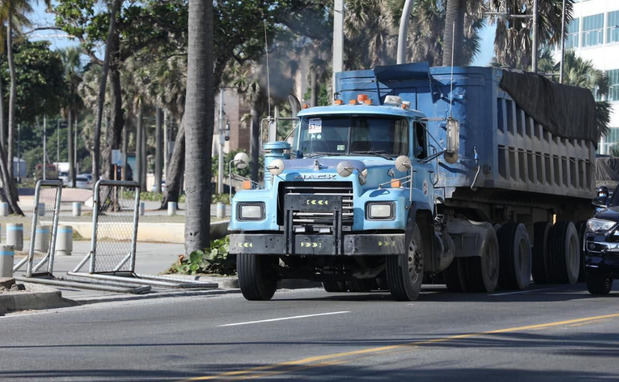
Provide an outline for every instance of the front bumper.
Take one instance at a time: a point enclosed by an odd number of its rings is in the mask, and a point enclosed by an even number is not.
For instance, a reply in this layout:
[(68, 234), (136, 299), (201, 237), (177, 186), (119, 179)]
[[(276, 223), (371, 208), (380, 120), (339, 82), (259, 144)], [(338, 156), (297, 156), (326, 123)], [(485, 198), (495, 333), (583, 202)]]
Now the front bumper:
[(586, 269), (590, 271), (596, 271), (608, 274), (619, 279), (619, 242), (608, 242), (605, 237), (590, 234), (586, 234), (584, 243), (585, 265)]
[(405, 252), (405, 233), (376, 234), (343, 234), (341, 240), (337, 240), (335, 235), (304, 235), (298, 234), (293, 236), (291, 240), (286, 240), (286, 235), (282, 233), (241, 233), (231, 234), (229, 252), (233, 254), (280, 255), (342, 255), (347, 256), (370, 255), (398, 255)]

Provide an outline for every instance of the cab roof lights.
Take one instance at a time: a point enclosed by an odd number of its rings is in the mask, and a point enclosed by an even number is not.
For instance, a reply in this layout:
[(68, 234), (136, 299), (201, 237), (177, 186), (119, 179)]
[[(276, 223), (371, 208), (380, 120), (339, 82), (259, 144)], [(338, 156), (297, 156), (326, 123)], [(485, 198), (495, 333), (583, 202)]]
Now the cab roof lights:
[(383, 103), (385, 105), (397, 106), (401, 106), (403, 102), (401, 97), (393, 95), (387, 95)]

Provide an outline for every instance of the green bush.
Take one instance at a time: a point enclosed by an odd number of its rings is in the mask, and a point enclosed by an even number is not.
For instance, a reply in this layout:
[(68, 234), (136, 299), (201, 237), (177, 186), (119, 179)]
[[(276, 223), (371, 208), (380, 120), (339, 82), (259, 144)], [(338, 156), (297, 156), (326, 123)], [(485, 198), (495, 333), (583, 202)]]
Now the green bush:
[(181, 255), (176, 263), (169, 269), (168, 273), (177, 273), (194, 275), (200, 273), (208, 274), (231, 275), (236, 274), (236, 261), (235, 256), (229, 254), (229, 236), (211, 241), (210, 249), (204, 250), (193, 251), (188, 257)]

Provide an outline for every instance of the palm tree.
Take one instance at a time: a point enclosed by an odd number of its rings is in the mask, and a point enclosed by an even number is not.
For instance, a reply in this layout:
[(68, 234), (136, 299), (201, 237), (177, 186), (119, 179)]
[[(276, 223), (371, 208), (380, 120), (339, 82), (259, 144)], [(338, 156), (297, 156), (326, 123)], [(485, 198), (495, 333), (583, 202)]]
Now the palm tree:
[(447, 0), (446, 7), (445, 25), (443, 35), (444, 47), (443, 45), (442, 66), (462, 65), (463, 61), (462, 52), (462, 43), (464, 36), (464, 19), (465, 7), (466, 5), (464, 0)]
[(188, 54), (187, 91), (184, 116), (186, 140), (185, 160), (186, 168), (186, 202), (185, 249), (186, 254), (209, 247), (210, 214), (211, 194), (211, 153), (214, 117), (213, 70), (213, 3), (209, 0), (189, 0), (188, 37)]
[[(497, 26), (495, 38), (495, 56), (497, 63), (501, 66), (527, 70), (531, 64), (531, 52), (532, 48), (531, 33), (532, 22), (528, 19), (512, 18), (507, 17), (499, 17), (494, 20)], [(562, 22), (562, 0), (538, 0), (538, 41), (540, 45), (551, 45), (560, 42)], [(491, 10), (512, 15), (518, 15), (522, 16), (531, 15), (533, 0), (491, 0), (488, 4)], [(565, 9), (565, 21), (567, 25), (572, 19), (573, 0), (566, 0)]]
[(78, 110), (82, 102), (78, 92), (78, 88), (82, 80), (82, 70), (80, 58), (81, 48), (68, 48), (60, 52), (61, 54), (65, 70), (65, 82), (68, 89), (66, 97), (64, 110), (68, 128), (69, 176), (71, 180), (71, 187), (75, 187), (76, 183), (75, 158), (74, 160), (75, 146), (76, 142), (73, 142), (73, 128), (77, 129), (77, 126), (73, 127), (73, 117), (77, 116)]

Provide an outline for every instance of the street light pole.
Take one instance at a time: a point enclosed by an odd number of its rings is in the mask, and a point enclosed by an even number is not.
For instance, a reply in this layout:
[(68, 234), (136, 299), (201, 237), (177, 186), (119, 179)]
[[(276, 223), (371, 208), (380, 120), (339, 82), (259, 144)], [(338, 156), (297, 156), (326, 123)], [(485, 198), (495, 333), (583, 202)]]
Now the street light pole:
[(407, 37), (408, 24), (410, 13), (411, 8), (415, 0), (406, 0), (403, 9), (400, 22), (397, 49), (397, 64), (401, 64), (404, 63), (405, 57), (405, 53)]
[(42, 170), (43, 180), (46, 180), (46, 159), (47, 161), (46, 154), (46, 117), (44, 114), (43, 127), (43, 168)]
[(564, 64), (565, 36), (565, 0), (563, 0), (562, 5), (562, 17), (561, 38), (561, 51), (560, 68), (559, 83), (563, 83)]
[(538, 42), (538, 26), (537, 22), (538, 16), (538, 0), (533, 0), (532, 30), (532, 72), (537, 74), (537, 64)]

